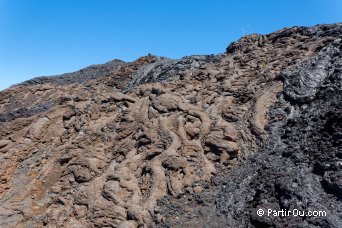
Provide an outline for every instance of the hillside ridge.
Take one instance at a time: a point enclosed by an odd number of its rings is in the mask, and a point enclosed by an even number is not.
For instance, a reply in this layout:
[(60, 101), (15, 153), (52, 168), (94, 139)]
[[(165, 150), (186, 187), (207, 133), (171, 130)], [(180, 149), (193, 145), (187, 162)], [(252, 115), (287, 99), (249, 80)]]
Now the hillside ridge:
[[(130, 62), (115, 60), (102, 64), (90, 66), (75, 72), (51, 77), (39, 77), (13, 86), (0, 92), (0, 201), (0, 226), (20, 227), (177, 227), (181, 226), (200, 227), (281, 227), (288, 225), (339, 227), (342, 223), (341, 212), (341, 124), (341, 51), (342, 23), (285, 28), (266, 35), (250, 34), (228, 45), (225, 53), (214, 55), (197, 55), (174, 59), (149, 55)], [(328, 211), (328, 216), (317, 218), (274, 218), (257, 216), (254, 211), (262, 207)]]

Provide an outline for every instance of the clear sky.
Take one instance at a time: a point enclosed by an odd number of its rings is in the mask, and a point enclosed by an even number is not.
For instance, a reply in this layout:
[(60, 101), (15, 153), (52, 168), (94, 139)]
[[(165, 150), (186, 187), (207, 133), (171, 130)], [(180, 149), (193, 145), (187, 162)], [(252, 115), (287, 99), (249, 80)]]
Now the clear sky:
[(305, 26), (326, 23), (342, 22), (342, 0), (310, 0), (306, 1), (288, 0), (277, 1), (273, 0), (266, 1), (258, 0), (253, 1), (241, 0), (144, 0), (0, 0), (0, 90), (14, 84), (36, 76), (51, 75), (75, 71), (88, 65), (105, 62), (116, 58), (126, 61), (130, 61), (149, 53), (174, 58), (195, 54), (213, 54), (225, 52), (226, 45), (242, 36), (251, 33), (268, 33), (286, 27), (297, 25)]

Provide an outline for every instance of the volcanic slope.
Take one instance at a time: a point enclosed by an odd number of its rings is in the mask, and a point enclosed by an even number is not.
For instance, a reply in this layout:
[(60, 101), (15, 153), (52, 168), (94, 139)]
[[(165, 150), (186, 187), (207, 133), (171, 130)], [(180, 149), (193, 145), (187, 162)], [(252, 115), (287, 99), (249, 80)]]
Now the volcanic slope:
[[(149, 55), (130, 63), (115, 60), (102, 65), (94, 65), (74, 73), (51, 77), (38, 77), (0, 92), (0, 210), (0, 226), (95, 227), (201, 226), (280, 227), (293, 224), (341, 227), (341, 44), (342, 24), (286, 28), (267, 35), (252, 34), (230, 44), (224, 54), (191, 56), (176, 60)], [(292, 219), (256, 217), (255, 208), (268, 206), (274, 208), (322, 208), (330, 212), (327, 218)]]

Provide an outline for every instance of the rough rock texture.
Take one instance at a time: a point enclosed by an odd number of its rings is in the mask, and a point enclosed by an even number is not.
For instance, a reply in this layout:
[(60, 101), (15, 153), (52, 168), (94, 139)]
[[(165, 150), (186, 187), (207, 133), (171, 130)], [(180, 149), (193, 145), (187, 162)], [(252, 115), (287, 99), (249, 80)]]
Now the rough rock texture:
[[(153, 56), (143, 57), (131, 63), (126, 63), (116, 60), (103, 65), (95, 65), (74, 73), (52, 77), (40, 77), (12, 87), (0, 93), (0, 220), (0, 226), (95, 227), (146, 227), (150, 226), (179, 227), (185, 226), (196, 227), (275, 227), (294, 226), (341, 227), (341, 44), (342, 24), (287, 28), (268, 35), (252, 34), (230, 44), (225, 54), (205, 56), (191, 56), (176, 60)], [(328, 217), (313, 218), (289, 217), (283, 218), (259, 217), (254, 213), (258, 208), (327, 210)]]
[[(341, 227), (342, 223), (342, 133), (342, 110), (341, 106), (342, 96), (342, 39), (337, 39), (312, 58), (306, 59), (300, 64), (285, 70), (279, 77), (284, 83), (284, 91), (280, 93), (278, 101), (270, 111), (271, 120), (267, 128), (269, 136), (264, 147), (232, 170), (214, 178), (211, 183), (195, 183), (207, 189), (200, 195), (194, 191), (183, 195), (176, 199), (165, 197), (159, 201), (159, 207), (166, 220), (162, 227), (176, 227), (186, 225), (192, 227), (334, 227)], [(327, 216), (257, 216), (257, 209), (263, 209), (267, 215), (266, 209), (290, 211), (294, 209), (301, 211), (325, 211)], [(306, 81), (307, 91), (299, 96), (291, 96), (301, 89), (303, 83), (292, 83)], [(317, 67), (321, 67), (321, 59), (329, 59), (325, 64), (330, 65), (317, 73)], [(311, 100), (303, 99), (306, 95), (310, 94)], [(317, 75), (313, 79), (312, 74)]]

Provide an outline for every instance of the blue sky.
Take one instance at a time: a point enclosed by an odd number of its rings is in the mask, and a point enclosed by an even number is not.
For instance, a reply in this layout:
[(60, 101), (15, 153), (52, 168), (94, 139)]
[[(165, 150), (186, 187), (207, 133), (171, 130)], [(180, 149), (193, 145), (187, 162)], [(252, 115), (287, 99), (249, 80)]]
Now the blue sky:
[(224, 52), (227, 45), (241, 36), (252, 33), (268, 33), (284, 27), (299, 25), (305, 26), (326, 23), (342, 22), (342, 1), (337, 0), (283, 1), (260, 1), (186, 0), (87, 0), (0, 0), (0, 90), (14, 84), (36, 76), (51, 75), (75, 71), (81, 68), (92, 64), (101, 63), (117, 58), (126, 61), (130, 61), (149, 53), (174, 58), (195, 54), (212, 54)]

